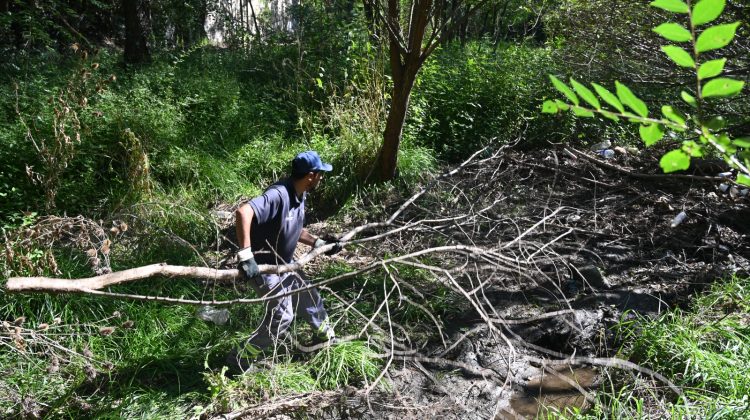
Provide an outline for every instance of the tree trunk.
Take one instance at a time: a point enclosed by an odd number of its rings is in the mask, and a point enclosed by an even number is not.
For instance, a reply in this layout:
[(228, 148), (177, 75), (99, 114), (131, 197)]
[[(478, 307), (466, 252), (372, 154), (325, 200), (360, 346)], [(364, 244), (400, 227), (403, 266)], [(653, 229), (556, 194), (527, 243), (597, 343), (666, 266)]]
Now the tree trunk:
[[(396, 175), (398, 152), (411, 92), (416, 76), (424, 61), (422, 45), (427, 25), (428, 26), (432, 0), (414, 0), (411, 10), (410, 23), (406, 45), (402, 46), (393, 31), (389, 31), (390, 49), (389, 54), (393, 85), (391, 104), (383, 136), (383, 144), (380, 150), (375, 166), (375, 171), (379, 181), (385, 181), (393, 179)], [(399, 18), (399, 0), (388, 0), (388, 19), (395, 24)]]
[(10, 30), (13, 35), (13, 45), (17, 51), (23, 49), (23, 29), (20, 23), (21, 18), (18, 14), (18, 6), (12, 0), (0, 0), (0, 13), (7, 14), (10, 18)]
[[(389, 57), (393, 86), (391, 104), (383, 136), (383, 143), (373, 170), (379, 181), (388, 181), (396, 176), (398, 153), (412, 89), (417, 75), (424, 62), (439, 44), (446, 41), (456, 27), (466, 29), (466, 21), (473, 10), (477, 9), (487, 0), (480, 0), (478, 5), (459, 16), (458, 1), (452, 1), (452, 11), (450, 17), (441, 17), (445, 6), (442, 0), (433, 11), (433, 0), (412, 0), (408, 20), (409, 26), (405, 28), (408, 35), (405, 40), (401, 24), (400, 0), (388, 0), (384, 28), (389, 36)], [(424, 43), (426, 30), (434, 13), (439, 13), (432, 23), (434, 31)]]
[(148, 40), (150, 32), (149, 0), (123, 0), (122, 4), (125, 23), (125, 38), (124, 59), (126, 63), (136, 64), (150, 61), (150, 54)]
[(405, 74), (398, 84), (394, 79), (394, 86), (392, 92), (391, 106), (388, 115), (384, 132), (384, 141), (379, 154), (376, 166), (378, 173), (378, 179), (383, 181), (393, 179), (396, 175), (398, 152), (408, 108), (411, 92), (414, 82), (417, 69), (413, 69), (413, 76), (407, 77)]

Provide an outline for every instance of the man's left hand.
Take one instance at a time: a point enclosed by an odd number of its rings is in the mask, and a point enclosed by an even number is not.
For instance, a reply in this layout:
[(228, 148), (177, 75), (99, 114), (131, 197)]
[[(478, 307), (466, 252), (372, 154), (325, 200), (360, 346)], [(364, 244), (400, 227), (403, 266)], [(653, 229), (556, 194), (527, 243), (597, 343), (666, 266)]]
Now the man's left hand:
[(322, 238), (319, 238), (315, 241), (313, 249), (321, 248), (320, 247), (332, 244), (335, 245), (330, 249), (324, 253), (329, 256), (334, 255), (338, 253), (343, 249), (343, 245), (339, 242), (337, 238), (331, 235), (326, 235)]

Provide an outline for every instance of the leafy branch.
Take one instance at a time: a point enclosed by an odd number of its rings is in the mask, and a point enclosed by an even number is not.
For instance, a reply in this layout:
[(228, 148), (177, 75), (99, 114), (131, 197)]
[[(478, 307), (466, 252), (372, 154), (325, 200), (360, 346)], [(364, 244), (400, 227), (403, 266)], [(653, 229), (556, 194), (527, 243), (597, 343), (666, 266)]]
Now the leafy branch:
[[(597, 114), (616, 122), (623, 118), (630, 122), (639, 124), (639, 134), (647, 148), (662, 140), (667, 131), (686, 132), (694, 135), (682, 141), (681, 146), (664, 154), (659, 163), (665, 173), (688, 169), (691, 158), (704, 157), (708, 145), (716, 150), (731, 167), (739, 171), (737, 182), (750, 186), (750, 137), (731, 138), (722, 131), (726, 124), (722, 116), (704, 116), (704, 101), (732, 97), (738, 95), (744, 87), (744, 82), (727, 77), (720, 77), (727, 62), (726, 57), (700, 62), (701, 54), (723, 48), (733, 41), (740, 22), (736, 22), (711, 26), (699, 31), (700, 27), (716, 20), (724, 10), (726, 0), (701, 0), (693, 7), (681, 0), (655, 0), (649, 5), (680, 15), (687, 15), (688, 28), (677, 22), (664, 22), (652, 30), (667, 40), (677, 44), (690, 43), (690, 52), (678, 45), (664, 45), (660, 48), (668, 58), (680, 67), (694, 69), (696, 76), (696, 91), (681, 90), (680, 98), (689, 107), (685, 112), (676, 106), (666, 105), (661, 107), (662, 117), (650, 116), (647, 105), (624, 84), (615, 81), (615, 93), (596, 83), (591, 83), (592, 89), (570, 77), (570, 86), (550, 74), (551, 83), (569, 102), (558, 99), (546, 100), (542, 106), (542, 112), (554, 114), (569, 110), (579, 117), (593, 117)], [(604, 108), (602, 101), (609, 107)], [(581, 100), (590, 106), (583, 105)]]

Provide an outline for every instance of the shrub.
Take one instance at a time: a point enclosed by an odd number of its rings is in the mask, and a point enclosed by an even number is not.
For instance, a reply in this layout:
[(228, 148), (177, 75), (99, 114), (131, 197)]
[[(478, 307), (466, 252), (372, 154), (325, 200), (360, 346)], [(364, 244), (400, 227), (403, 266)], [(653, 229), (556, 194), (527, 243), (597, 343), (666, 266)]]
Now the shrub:
[[(538, 115), (533, 97), (551, 90), (546, 85), (545, 75), (549, 68), (554, 67), (550, 49), (526, 45), (508, 45), (496, 50), (481, 41), (463, 47), (457, 44), (449, 44), (426, 62), (418, 80), (411, 106), (405, 137), (435, 150), (440, 157), (452, 161), (457, 161), (470, 154), (489, 141), (505, 142), (515, 138), (523, 131), (528, 120)], [(531, 131), (525, 133), (525, 139), (537, 140), (549, 138), (550, 125), (534, 124)]]

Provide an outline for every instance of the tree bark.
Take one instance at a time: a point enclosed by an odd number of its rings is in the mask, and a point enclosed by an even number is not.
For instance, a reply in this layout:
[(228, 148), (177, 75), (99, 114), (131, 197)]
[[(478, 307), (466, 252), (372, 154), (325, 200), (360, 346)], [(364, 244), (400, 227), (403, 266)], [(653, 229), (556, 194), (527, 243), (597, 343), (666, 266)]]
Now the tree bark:
[(396, 174), (398, 153), (409, 104), (411, 92), (415, 79), (417, 69), (407, 69), (414, 74), (401, 79), (400, 83), (397, 83), (395, 77), (392, 93), (391, 107), (389, 111), (384, 132), (383, 143), (379, 155), (377, 164), (378, 172), (378, 179), (383, 180), (389, 180), (394, 178)]
[(147, 62), (151, 60), (148, 42), (150, 31), (149, 0), (123, 0), (122, 6), (125, 23), (125, 38), (124, 59), (126, 63), (134, 64)]
[(408, 109), (409, 100), (416, 76), (426, 57), (423, 53), (422, 45), (432, 6), (432, 0), (413, 0), (406, 44), (402, 45), (395, 32), (400, 30), (398, 26), (400, 10), (398, 0), (388, 0), (388, 18), (394, 29), (389, 30), (390, 50), (390, 62), (393, 84), (391, 104), (383, 136), (383, 142), (375, 166), (375, 171), (379, 181), (385, 181), (393, 179), (396, 175), (398, 152)]
[(20, 23), (20, 18), (18, 15), (18, 5), (10, 0), (0, 0), (0, 12), (10, 16), (10, 30), (13, 35), (13, 45), (17, 51), (23, 48), (24, 37), (23, 39), (23, 29)]
[[(393, 179), (396, 175), (398, 152), (405, 122), (411, 93), (416, 77), (424, 62), (434, 51), (436, 47), (451, 36), (452, 31), (465, 25), (469, 16), (485, 4), (489, 0), (481, 0), (463, 13), (458, 0), (452, 2), (452, 13), (448, 16), (443, 16), (446, 0), (438, 0), (437, 7), (433, 7), (433, 0), (411, 0), (409, 17), (405, 19), (408, 23), (406, 40), (404, 37), (401, 22), (400, 0), (387, 0), (387, 16), (383, 17), (384, 29), (388, 34), (391, 74), (393, 82), (391, 105), (383, 134), (383, 142), (373, 169), (378, 181), (387, 181)], [(428, 24), (433, 32), (425, 39)]]

